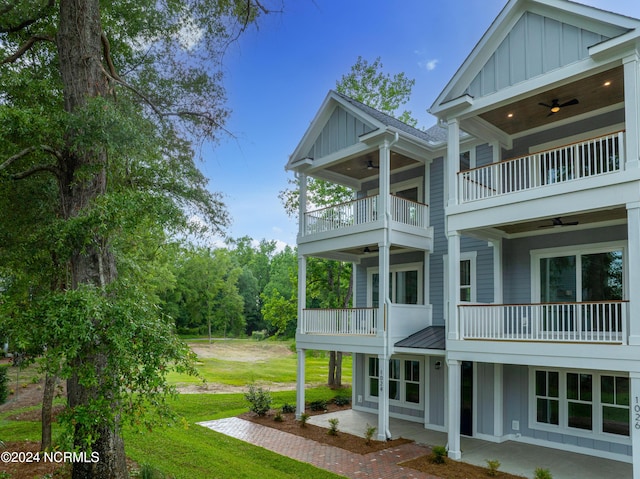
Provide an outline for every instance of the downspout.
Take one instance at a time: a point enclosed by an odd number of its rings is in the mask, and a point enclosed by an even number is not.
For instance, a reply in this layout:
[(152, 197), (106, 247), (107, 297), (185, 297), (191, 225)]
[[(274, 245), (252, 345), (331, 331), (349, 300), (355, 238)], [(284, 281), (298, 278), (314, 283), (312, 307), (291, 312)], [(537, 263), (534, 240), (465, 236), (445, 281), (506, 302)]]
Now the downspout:
[[(391, 302), (387, 292), (385, 296), (384, 322), (385, 331), (383, 345), (386, 359), (390, 361), (391, 354), (389, 340), (388, 336), (389, 332), (388, 317), (391, 310)], [(386, 208), (385, 215), (386, 224), (385, 231), (384, 244), (388, 251), (390, 252), (389, 226), (391, 222), (392, 216), (389, 208)], [(399, 141), (399, 133), (395, 131), (395, 137), (387, 146), (389, 157), (389, 161), (390, 163), (391, 147)], [(388, 440), (390, 440), (392, 436), (388, 425), (389, 421), (387, 421), (387, 427), (385, 433)], [(389, 403), (387, 399), (387, 408), (389, 408)], [(385, 390), (388, 395), (388, 386)], [(391, 174), (389, 170), (389, 183)], [(389, 254), (387, 254), (387, 258), (389, 259)], [(387, 205), (389, 201), (387, 197)], [(385, 379), (388, 383), (388, 378)]]

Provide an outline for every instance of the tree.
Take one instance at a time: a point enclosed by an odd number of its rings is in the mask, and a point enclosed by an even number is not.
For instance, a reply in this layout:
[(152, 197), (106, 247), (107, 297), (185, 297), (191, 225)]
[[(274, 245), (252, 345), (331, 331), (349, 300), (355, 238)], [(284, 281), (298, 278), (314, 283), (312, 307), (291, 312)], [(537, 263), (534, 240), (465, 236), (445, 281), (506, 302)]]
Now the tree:
[(385, 74), (381, 71), (383, 67), (380, 56), (371, 63), (359, 56), (355, 64), (351, 67), (351, 71), (336, 82), (336, 90), (360, 102), (397, 119), (411, 126), (416, 126), (417, 120), (411, 116), (411, 112), (406, 110), (400, 113), (398, 111), (401, 106), (409, 101), (412, 89), (416, 80), (407, 78), (404, 72), (393, 75)]
[[(215, 139), (223, 128), (226, 116), (219, 64), (222, 51), (238, 34), (268, 10), (257, 0), (166, 0), (159, 2), (148, 0), (101, 2), (97, 0), (26, 0), (0, 4), (0, 64), (3, 89), (0, 93), (0, 200), (33, 220), (28, 237), (20, 239), (21, 223), (2, 223), (10, 242), (1, 246), (14, 282), (3, 307), (11, 321), (6, 325), (26, 345), (40, 349), (52, 371), (67, 378), (68, 407), (64, 416), (72, 430), (74, 448), (99, 453), (98, 463), (73, 463), (72, 478), (127, 477), (120, 427), (125, 415), (137, 422), (145, 418), (149, 404), (156, 404), (170, 392), (164, 377), (171, 365), (189, 368), (187, 348), (175, 340), (170, 322), (156, 311), (157, 293), (164, 280), (154, 281), (154, 273), (163, 274), (160, 256), (169, 234), (195, 227), (187, 218), (196, 213), (215, 231), (225, 226), (227, 217), (219, 197), (206, 191), (206, 182), (193, 163), (192, 140)], [(37, 194), (33, 201), (9, 203), (9, 196), (29, 190)], [(32, 281), (26, 273), (28, 269), (43, 271)]]
[(274, 332), (279, 335), (291, 336), (295, 333), (297, 310), (297, 259), (296, 250), (288, 246), (284, 250), (276, 254), (272, 259), (269, 274), (270, 279), (261, 294), (263, 303), (262, 312), (264, 318)]

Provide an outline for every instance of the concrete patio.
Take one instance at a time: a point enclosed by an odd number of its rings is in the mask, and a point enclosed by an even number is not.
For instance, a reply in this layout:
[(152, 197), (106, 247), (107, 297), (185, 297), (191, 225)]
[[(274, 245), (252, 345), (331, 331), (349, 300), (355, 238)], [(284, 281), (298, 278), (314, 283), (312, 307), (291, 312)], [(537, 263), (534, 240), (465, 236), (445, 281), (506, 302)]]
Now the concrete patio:
[[(499, 444), (472, 438), (461, 437), (462, 461), (486, 467), (486, 459), (497, 460), (501, 462), (500, 470), (529, 478), (533, 477), (534, 470), (538, 467), (549, 469), (555, 479), (619, 479), (632, 478), (632, 467), (630, 463), (622, 462), (511, 441), (504, 442)], [(324, 427), (329, 427), (328, 419), (339, 418), (339, 430), (363, 437), (366, 425), (377, 425), (377, 415), (353, 410), (346, 410), (310, 417), (309, 423)], [(446, 433), (428, 430), (418, 423), (390, 418), (390, 428), (394, 437), (404, 437), (429, 446), (444, 445), (448, 442)]]

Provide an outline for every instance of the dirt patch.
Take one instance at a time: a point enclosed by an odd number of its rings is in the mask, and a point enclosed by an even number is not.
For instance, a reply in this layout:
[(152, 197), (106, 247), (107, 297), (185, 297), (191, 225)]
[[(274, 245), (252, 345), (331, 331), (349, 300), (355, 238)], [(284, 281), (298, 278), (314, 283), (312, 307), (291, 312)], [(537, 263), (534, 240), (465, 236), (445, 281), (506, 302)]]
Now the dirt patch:
[[(3, 452), (16, 453), (15, 461), (4, 461), (2, 465), (2, 471), (8, 473), (11, 479), (30, 479), (42, 477), (50, 473), (52, 478), (61, 479), (70, 477), (70, 467), (63, 463), (59, 463), (52, 461), (36, 460), (40, 444), (36, 442), (6, 442)], [(19, 460), (17, 454), (21, 454), (26, 460)]]
[(398, 464), (404, 467), (415, 469), (438, 477), (442, 479), (452, 479), (487, 478), (491, 477), (501, 479), (523, 479), (524, 476), (520, 476), (498, 471), (495, 475), (491, 476), (487, 468), (449, 459), (443, 464), (437, 464), (432, 462), (430, 456), (424, 456)]
[(193, 352), (200, 358), (204, 359), (209, 358), (238, 361), (239, 362), (260, 362), (279, 357), (286, 357), (294, 354), (290, 349), (288, 344), (278, 344), (271, 342), (263, 342), (257, 341), (253, 342), (230, 340), (221, 340), (217, 339), (210, 343), (208, 341), (190, 342), (188, 343)]

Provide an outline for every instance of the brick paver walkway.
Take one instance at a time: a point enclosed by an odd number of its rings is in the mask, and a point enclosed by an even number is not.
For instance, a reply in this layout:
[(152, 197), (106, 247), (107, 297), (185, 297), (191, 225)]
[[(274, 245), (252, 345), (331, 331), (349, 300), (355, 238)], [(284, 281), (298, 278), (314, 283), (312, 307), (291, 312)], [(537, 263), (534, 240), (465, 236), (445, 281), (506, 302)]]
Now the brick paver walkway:
[(429, 449), (424, 446), (411, 443), (365, 455), (358, 454), (339, 448), (318, 443), (308, 439), (238, 418), (230, 418), (198, 423), (203, 426), (224, 434), (264, 448), (280, 454), (353, 479), (373, 478), (378, 479), (439, 479), (435, 476), (399, 466), (398, 463), (430, 453)]

